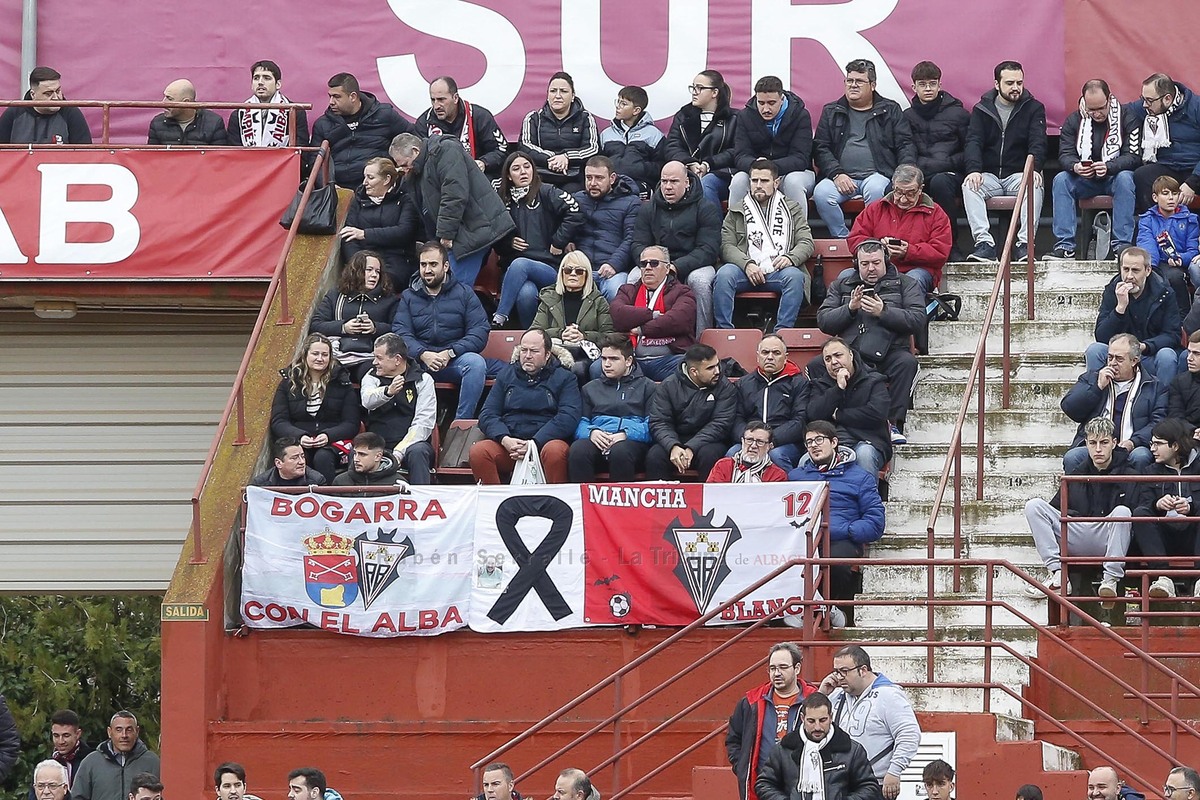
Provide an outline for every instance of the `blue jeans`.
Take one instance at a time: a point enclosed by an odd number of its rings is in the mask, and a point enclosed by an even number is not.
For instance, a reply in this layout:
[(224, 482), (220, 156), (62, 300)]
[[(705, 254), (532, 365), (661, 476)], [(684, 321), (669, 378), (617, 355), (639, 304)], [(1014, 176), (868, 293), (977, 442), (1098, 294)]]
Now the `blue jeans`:
[(830, 178), (823, 179), (816, 186), (813, 192), (813, 200), (819, 215), (828, 227), (830, 238), (846, 238), (849, 234), (841, 204), (860, 195), (867, 205), (882, 199), (890, 185), (890, 178), (877, 172), (865, 178), (854, 179), (855, 189), (853, 193), (843, 195)]
[(473, 288), (485, 259), (489, 252), (489, 248), (485, 246), (482, 250), (462, 258), (456, 258), (452, 252), (449, 256), (451, 271), (455, 278), (469, 287)]
[[(1091, 460), (1086, 446), (1078, 446), (1070, 449), (1066, 452), (1063, 458), (1064, 471), (1068, 473), (1075, 473)], [(1152, 455), (1148, 447), (1136, 447), (1129, 453), (1128, 464), (1139, 471), (1154, 461)]]
[(922, 268), (912, 268), (903, 273), (916, 280), (919, 284), (926, 295), (931, 294), (935, 286), (933, 275), (928, 271)]
[[(788, 472), (795, 468), (801, 457), (805, 455), (805, 449), (799, 444), (785, 444), (768, 450), (768, 456), (773, 464)], [(735, 456), (741, 449), (741, 444), (736, 444), (726, 452), (726, 456)]]
[[(1180, 359), (1177, 351), (1170, 348), (1161, 348), (1152, 357), (1143, 357), (1141, 364), (1148, 373), (1156, 377), (1164, 391), (1171, 383), (1179, 368)], [(1086, 369), (1090, 372), (1097, 372), (1105, 366), (1108, 352), (1108, 344), (1097, 342), (1087, 346), (1085, 353), (1085, 361)], [(1183, 366), (1186, 370), (1186, 360)]]
[(523, 257), (517, 257), (507, 268), (502, 281), (500, 296), (496, 313), (507, 318), (511, 317), (515, 305), (520, 322), (526, 326), (531, 324), (538, 305), (538, 294), (541, 288), (554, 284), (558, 274), (555, 268), (541, 262)]
[(430, 374), (436, 382), (458, 383), (459, 387), (459, 402), (454, 416), (458, 419), (475, 419), (478, 406), (484, 387), (486, 378), (499, 372), (499, 368), (491, 364), (479, 353), (464, 353), (450, 361), (446, 367)]
[(627, 282), (629, 277), (627, 273), (619, 272), (608, 278), (601, 278), (594, 270), (593, 277), (598, 289), (605, 298), (611, 303), (614, 299), (619, 288)]
[(725, 175), (710, 172), (700, 179), (703, 194), (706, 199), (721, 209), (721, 204), (728, 196), (731, 177)]
[[(638, 359), (638, 363), (644, 375), (654, 381), (660, 382), (674, 374), (684, 359), (683, 354), (673, 354), (666, 356)], [(599, 365), (601, 361), (597, 360), (593, 365), (594, 367)]]
[(715, 322), (718, 328), (733, 328), (733, 315), (736, 292), (752, 290), (767, 290), (781, 294), (774, 330), (793, 327), (804, 300), (805, 275), (798, 267), (789, 267), (766, 274), (766, 282), (759, 286), (753, 286), (743, 270), (734, 264), (726, 263), (718, 269), (713, 285), (713, 303)]
[(1056, 241), (1056, 247), (1072, 252), (1076, 250), (1076, 239), (1078, 215), (1077, 201), (1103, 195), (1113, 195), (1112, 225), (1114, 242), (1129, 244), (1133, 242), (1135, 197), (1133, 170), (1125, 170), (1115, 175), (1097, 179), (1081, 177), (1069, 171), (1058, 172), (1053, 181), (1053, 231)]

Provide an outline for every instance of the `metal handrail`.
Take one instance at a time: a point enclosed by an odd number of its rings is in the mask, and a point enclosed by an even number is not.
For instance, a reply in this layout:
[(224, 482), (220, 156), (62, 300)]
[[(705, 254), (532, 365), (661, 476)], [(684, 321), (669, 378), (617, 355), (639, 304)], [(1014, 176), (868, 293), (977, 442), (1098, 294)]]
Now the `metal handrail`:
[[(102, 109), (102, 127), (101, 144), (109, 144), (111, 110), (115, 108), (122, 109), (164, 109), (175, 108), (208, 109), (249, 109), (312, 110), (312, 103), (283, 103), (213, 102), (203, 102), (191, 101), (184, 102), (111, 100), (23, 100), (0, 100), (0, 108), (13, 107), (98, 108)], [(289, 114), (289, 135), (295, 140), (296, 114)], [(47, 147), (62, 147), (59, 145), (47, 145)]]
[[(218, 447), (229, 425), (231, 416), (236, 415), (237, 434), (232, 444), (238, 446), (249, 444), (245, 431), (245, 412), (244, 381), (276, 294), (280, 297), (278, 325), (293, 325), (295, 321), (290, 312), (287, 285), (287, 261), (299, 230), (299, 226), (317, 180), (307, 180), (295, 216), (286, 237), (241, 361), (221, 417), (211, 443), (191, 498), (192, 514), (190, 533), (192, 540), (191, 564), (207, 564), (204, 555), (200, 503), (214, 463)], [(312, 171), (313, 177), (319, 174), (329, 154), (329, 142), (321, 143)]]
[[(873, 642), (874, 646), (927, 649), (926, 663), (935, 663), (935, 652), (949, 648), (984, 648), (984, 681), (970, 682), (929, 681), (907, 684), (913, 687), (961, 687), (985, 689), (983, 712), (991, 712), (991, 690), (1001, 690), (1075, 742), (1120, 770), (1128, 779), (1154, 790), (1153, 780), (1138, 774), (1014, 690), (991, 679), (992, 654), (997, 651), (1015, 659), (1077, 701), (1172, 764), (1183, 765), (1177, 756), (1179, 732), (1200, 741), (1200, 731), (1174, 711), (1181, 684), (1190, 690), (1197, 688), (1144, 650), (1098, 622), (1068, 598), (1052, 593), (1021, 569), (1004, 559), (849, 559), (813, 558), (792, 560), (700, 620), (672, 635), (633, 661), (471, 766), (478, 780), (479, 770), (611, 684), (619, 692), (618, 678), (674, 645), (678, 640), (761, 585), (794, 568), (816, 566), (855, 565), (922, 566), (932, 574), (935, 567), (983, 567), (987, 576), (984, 600), (925, 599), (931, 607), (983, 606), (986, 610), (983, 641), (948, 641), (935, 639), (936, 631), (931, 621), (924, 641)], [(993, 614), (1001, 609), (1052, 641), (1065, 652), (1166, 719), (1172, 726), (1169, 751), (1161, 748), (1130, 725), (1006, 641), (994, 638)], [(1154, 694), (1136, 687), (1062, 637), (1052, 626), (1042, 624), (1008, 602), (996, 599), (994, 582), (997, 570), (1004, 569), (1029, 585), (1041, 587), (1051, 602), (1074, 614), (1118, 647), (1172, 680), (1171, 709), (1158, 702)], [(615, 741), (613, 754), (588, 771), (589, 776), (612, 766), (614, 774), (613, 800), (618, 800), (718, 735), (725, 727), (718, 728), (623, 789), (617, 786), (616, 764), (634, 749), (694, 711), (761, 666), (763, 658), (693, 702), (622, 748)], [(648, 698), (642, 695), (517, 778), (525, 779), (559, 758)], [(857, 600), (837, 602), (857, 606), (912, 606), (912, 600)], [(700, 663), (690, 664), (646, 692), (652, 696), (664, 686), (699, 667)], [(744, 631), (713, 648), (706, 656), (711, 657), (735, 645), (745, 635)], [(801, 604), (807, 609), (827, 602), (815, 599), (811, 586), (807, 586)], [(781, 608), (749, 626), (747, 631), (759, 628), (788, 610)], [(800, 646), (808, 647), (824, 643), (806, 634)]]
[[(1011, 357), (1011, 289), (1009, 277), (1012, 251), (1019, 225), (1018, 209), (1025, 207), (1028, 222), (1027, 230), (1034, 231), (1033, 204), (1034, 159), (1031, 154), (1026, 159), (1014, 207), (992, 290), (979, 333), (974, 355), (954, 425), (948, 450), (934, 498), (927, 526), (927, 556), (932, 559), (935, 554), (935, 530), (946, 490), (953, 475), (954, 505), (953, 557), (958, 560), (962, 555), (962, 433), (973, 391), (977, 389), (976, 434), (976, 500), (982, 500), (984, 483), (983, 448), (986, 441), (985, 420), (986, 357), (988, 336), (1000, 295), (1003, 289), (1003, 326), (1001, 407), (1006, 409), (1010, 407)], [(1027, 252), (1027, 315), (1030, 320), (1034, 319), (1033, 296), (1034, 263), (1032, 241)], [(954, 591), (961, 590), (961, 574), (956, 566), (954, 573)], [(932, 583), (928, 589), (932, 597)]]

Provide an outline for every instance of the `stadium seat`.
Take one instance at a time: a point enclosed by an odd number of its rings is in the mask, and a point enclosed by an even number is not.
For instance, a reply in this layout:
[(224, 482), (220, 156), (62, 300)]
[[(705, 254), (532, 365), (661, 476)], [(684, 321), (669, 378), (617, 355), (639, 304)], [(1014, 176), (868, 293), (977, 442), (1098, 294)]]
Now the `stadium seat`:
[(757, 367), (757, 346), (763, 335), (763, 331), (756, 329), (721, 329), (711, 328), (703, 331), (699, 342), (711, 346), (716, 350), (718, 358), (732, 357), (748, 372), (753, 372)]
[(788, 359), (803, 371), (811, 359), (820, 353), (825, 342), (832, 337), (816, 328), (786, 328), (778, 330), (778, 334), (783, 340), (787, 348)]
[(511, 362), (514, 348), (519, 344), (523, 331), (507, 330), (492, 330), (489, 335), (488, 341), (481, 354), (485, 358), (492, 358), (507, 363)]
[[(466, 478), (470, 481), (473, 476), (468, 460), (469, 448), (463, 448), (463, 439), (452, 433), (456, 430), (462, 430), (468, 433), (478, 426), (478, 419), (455, 419), (450, 422), (445, 443), (445, 451), (437, 444), (439, 439), (435, 438), (435, 462), (434, 474), (439, 477)], [(458, 452), (450, 452), (451, 447)], [(435, 437), (437, 433), (435, 428)]]
[(474, 287), (475, 292), (480, 296), (486, 308), (490, 310), (495, 308), (500, 294), (501, 272), (497, 253), (493, 250), (485, 260), (477, 277)]
[(822, 266), (824, 282), (826, 287), (830, 286), (845, 269), (854, 267), (854, 259), (852, 250), (845, 239), (816, 239), (814, 243), (814, 263), (818, 263)]

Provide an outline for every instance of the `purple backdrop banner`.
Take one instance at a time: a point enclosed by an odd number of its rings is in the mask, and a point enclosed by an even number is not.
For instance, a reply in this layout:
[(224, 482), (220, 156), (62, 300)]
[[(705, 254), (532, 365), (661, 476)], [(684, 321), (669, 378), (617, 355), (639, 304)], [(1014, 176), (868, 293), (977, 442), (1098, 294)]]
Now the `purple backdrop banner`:
[[(788, 0), (354, 0), (338, 4), (269, 0), (251, 4), (224, 0), (187, 4), (92, 0), (84, 12), (76, 0), (40, 0), (39, 61), (61, 70), (66, 96), (76, 99), (156, 99), (169, 81), (186, 76), (197, 85), (200, 100), (241, 101), (250, 95), (249, 64), (266, 57), (280, 64), (288, 97), (324, 108), (326, 79), (340, 70), (355, 73), (363, 85), (413, 118), (428, 106), (427, 80), (445, 72), (456, 77), (465, 97), (494, 111), (507, 135), (515, 139), (523, 115), (543, 102), (548, 75), (562, 68), (574, 75), (579, 97), (598, 117), (609, 118), (617, 89), (628, 82), (646, 86), (650, 95), (650, 114), (665, 121), (689, 99), (685, 88), (697, 71), (710, 67), (721, 70), (733, 88), (735, 105), (744, 104), (756, 76), (778, 73), (808, 104), (816, 121), (821, 106), (841, 94), (841, 66), (853, 58), (868, 57), (878, 64), (880, 93), (903, 102), (910, 93), (909, 71), (915, 62), (929, 58), (943, 67), (946, 87), (970, 108), (992, 85), (992, 67), (1003, 59), (1023, 61), (1027, 87), (1047, 105), (1051, 126), (1060, 124), (1065, 109), (1063, 3), (1044, 0), (1011, 0), (1000, 13), (992, 0), (844, 0), (835, 3)], [(151, 112), (116, 113), (112, 130), (120, 141), (143, 141)], [(0, 67), (19, 49), (19, 26), (4, 26), (0, 41)]]

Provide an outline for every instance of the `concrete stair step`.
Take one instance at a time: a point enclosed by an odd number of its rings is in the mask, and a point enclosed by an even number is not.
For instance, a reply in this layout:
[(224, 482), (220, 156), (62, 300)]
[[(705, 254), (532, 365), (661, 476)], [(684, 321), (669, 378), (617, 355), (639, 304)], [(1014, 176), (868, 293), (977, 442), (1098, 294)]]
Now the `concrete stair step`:
[[(1010, 407), (1017, 409), (1057, 408), (1063, 397), (1083, 371), (1082, 350), (1065, 353), (1042, 353), (1013, 355), (1010, 365)], [(914, 392), (915, 411), (952, 409), (958, 411), (973, 359), (973, 352), (969, 355), (943, 355), (923, 357)], [(985, 404), (988, 410), (1001, 410), (1003, 360), (993, 353), (985, 361)]]
[[(1007, 499), (987, 499), (979, 502), (972, 498), (964, 498), (962, 514), (964, 532), (1005, 531), (1023, 529), (1025, 524), (1024, 509), (1025, 500), (1013, 498)], [(893, 498), (886, 506), (888, 530), (919, 532), (923, 535), (932, 509), (932, 500)], [(939, 514), (936, 531), (940, 534), (951, 535), (953, 531), (952, 516), (944, 511)]]
[[(1035, 261), (1035, 291), (1065, 289), (1102, 290), (1116, 272), (1115, 261), (1099, 262), (1078, 261), (1068, 262)], [(961, 262), (946, 265), (943, 269), (943, 284), (947, 292), (958, 294), (971, 293), (991, 293), (998, 264), (983, 264), (976, 262)], [(1013, 291), (1026, 287), (1026, 270), (1023, 264), (1014, 267), (1010, 273)]]
[[(1018, 478), (1023, 470), (1031, 469), (1036, 471), (1053, 463), (1054, 459), (1059, 458), (1067, 444), (1056, 441), (1043, 441), (1033, 435), (1024, 442), (987, 442), (983, 448), (985, 473), (1001, 470)], [(948, 452), (946, 443), (912, 443), (895, 447), (893, 472), (927, 472), (940, 474)], [(978, 448), (973, 440), (973, 429), (962, 445), (962, 464), (975, 470), (975, 455)]]
[[(1012, 321), (1012, 335), (1010, 347), (1012, 352), (1065, 353), (1077, 352), (1081, 354), (1088, 345), (1094, 341), (1094, 318), (1087, 320), (1062, 320), (1049, 324), (1043, 321), (1016, 320)], [(974, 355), (981, 323), (977, 321), (959, 321), (955, 322), (940, 322), (930, 326), (930, 352), (940, 354), (953, 354)], [(996, 320), (989, 330), (987, 344), (989, 353), (1001, 353), (1003, 337), (1002, 325)]]
[[(955, 687), (949, 688), (922, 688), (907, 687), (906, 691), (911, 702), (916, 710), (927, 712), (960, 712), (966, 710), (976, 711), (984, 709), (983, 698), (985, 690)], [(1013, 715), (1021, 713), (1022, 707), (1018, 700), (1001, 691), (991, 689), (991, 712)]]
[(1022, 717), (1005, 714), (996, 714), (996, 742), (1033, 741), (1035, 730), (1033, 721)]
[[(1037, 321), (1054, 322), (1065, 320), (1086, 321), (1094, 323), (1099, 309), (1102, 294), (1100, 290), (1071, 288), (1047, 289), (1039, 287), (1035, 292), (1035, 317)], [(959, 320), (980, 321), (984, 318), (990, 298), (990, 286), (986, 292), (962, 293), (963, 301)], [(1019, 292), (1014, 290), (1011, 298), (1013, 319), (1023, 318), (1027, 311), (1026, 293), (1023, 287)], [(1000, 324), (1002, 320), (1004, 297), (1000, 295), (992, 325)]]
[[(1020, 525), (1007, 531), (964, 531), (961, 557), (975, 559), (1003, 559), (1027, 571), (1039, 569), (1041, 562), (1023, 520)], [(898, 560), (927, 558), (927, 536), (924, 530), (902, 531), (888, 529), (880, 540), (871, 545), (872, 557)], [(939, 532), (935, 537), (935, 558), (953, 558), (953, 536), (948, 532)]]
[[(922, 604), (911, 603), (904, 605), (880, 606), (858, 606), (855, 612), (855, 623), (858, 628), (889, 630), (897, 626), (913, 627), (926, 624), (926, 607)], [(968, 605), (967, 602), (980, 599), (964, 593), (945, 593), (938, 599), (959, 601), (955, 604), (942, 605), (934, 608), (934, 623), (937, 628), (961, 626), (981, 627), (985, 625), (987, 609), (982, 605)], [(1022, 612), (1030, 618), (1042, 624), (1047, 622), (1046, 599), (1035, 599), (1019, 593), (1003, 598), (1011, 607)], [(1007, 627), (1025, 626), (1025, 621), (1004, 608), (992, 608), (992, 621), (994, 626)], [(900, 592), (893, 594), (871, 592), (870, 599), (887, 600), (910, 600), (913, 592)]]
[[(862, 571), (864, 592), (874, 595), (879, 591), (903, 586), (922, 590), (926, 587), (930, 569), (922, 565), (864, 565)], [(960, 568), (961, 575), (960, 594), (985, 597), (987, 582), (987, 568), (983, 566), (964, 566)], [(993, 577), (993, 592), (997, 595), (1008, 596), (1021, 592), (1027, 584), (1008, 569), (996, 567), (992, 569)], [(953, 593), (953, 582), (954, 568), (950, 566), (934, 566), (932, 570), (934, 581), (934, 589), (938, 596)], [(1037, 558), (1024, 564), (1020, 554), (1014, 554), (1016, 566), (1040, 567), (1041, 563)]]
[[(898, 642), (913, 642), (912, 648), (902, 643), (882, 650), (886, 657), (925, 658), (926, 649), (922, 645), (929, 640), (925, 623), (923, 619), (917, 626), (893, 626), (888, 629), (888, 640)], [(1026, 655), (1036, 655), (1038, 645), (1037, 632), (1028, 626), (1023, 625), (1016, 628), (994, 629), (994, 633), (1003, 635), (1013, 649)], [(958, 626), (953, 628), (941, 629), (936, 632), (936, 640), (952, 642), (959, 641), (982, 641), (985, 632), (983, 627)], [(879, 638), (874, 629), (859, 627), (834, 630), (835, 638), (849, 642), (868, 642)]]
[[(1016, 407), (1005, 410), (1001, 409), (985, 411), (984, 424), (988, 442), (1005, 443), (1025, 443), (1033, 439), (1070, 443), (1078, 426), (1062, 413), (1047, 409), (1032, 410), (1024, 407)], [(910, 445), (950, 442), (957, 417), (957, 409), (931, 409), (919, 408), (912, 411), (904, 429)], [(963, 439), (974, 441), (977, 431), (976, 414), (970, 413), (964, 422)]]

